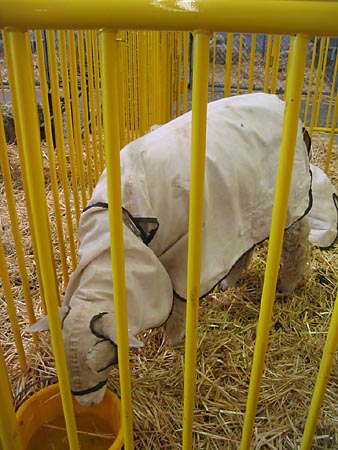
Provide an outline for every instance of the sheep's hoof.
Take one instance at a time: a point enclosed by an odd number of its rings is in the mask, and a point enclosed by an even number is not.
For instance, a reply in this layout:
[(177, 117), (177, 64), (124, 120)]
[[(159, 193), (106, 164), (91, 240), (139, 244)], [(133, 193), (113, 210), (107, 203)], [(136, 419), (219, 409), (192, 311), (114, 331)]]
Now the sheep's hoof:
[(172, 311), (165, 325), (165, 334), (166, 338), (165, 339), (168, 344), (172, 346), (176, 346), (180, 344), (184, 340), (185, 336), (185, 326), (186, 320), (185, 322), (186, 312), (186, 305), (184, 302), (177, 299), (174, 299)]

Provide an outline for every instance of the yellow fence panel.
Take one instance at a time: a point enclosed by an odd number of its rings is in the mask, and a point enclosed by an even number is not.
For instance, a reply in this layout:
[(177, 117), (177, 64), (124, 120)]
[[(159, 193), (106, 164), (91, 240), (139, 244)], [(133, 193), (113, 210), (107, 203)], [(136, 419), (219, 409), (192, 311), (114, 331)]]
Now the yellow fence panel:
[[(6, 103), (9, 95), (14, 117), (20, 176), (25, 194), (25, 224), (19, 223), (13, 184), (17, 181), (10, 163), (1, 110), (0, 115), (1, 171), (11, 231), (1, 229), (0, 262), (3, 296), (6, 301), (17, 358), (23, 372), (26, 368), (25, 340), (12, 291), (11, 276), (7, 260), (16, 258), (28, 322), (32, 324), (42, 310), (49, 315), (55, 359), (63, 403), (70, 449), (79, 448), (57, 308), (70, 276), (77, 266), (77, 229), (81, 213), (91, 195), (103, 169), (107, 165), (108, 190), (114, 296), (119, 347), (119, 366), (125, 449), (134, 449), (133, 422), (125, 283), (119, 151), (128, 143), (149, 132), (153, 125), (162, 125), (192, 108), (191, 195), (190, 199), (187, 319), (184, 370), (183, 449), (194, 448), (195, 401), (200, 267), (202, 248), (202, 228), (207, 102), (221, 97), (257, 91), (275, 93), (287, 101), (275, 201), (252, 370), (242, 433), (241, 449), (251, 448), (271, 322), (292, 168), (296, 124), (300, 114), (312, 137), (318, 131), (327, 133), (325, 171), (330, 175), (337, 131), (338, 104), (337, 83), (337, 27), (338, 3), (329, 1), (242, 1), (160, 2), (126, 0), (120, 4), (106, 0), (96, 2), (51, 0), (43, 13), (37, 11), (37, 1), (14, 0), (0, 4), (0, 27), (5, 49), (5, 70), (0, 69), (1, 103)], [(337, 345), (337, 323), (338, 299), (336, 301), (301, 446), (305, 450), (311, 447)], [(0, 381), (5, 387), (2, 398), (6, 414), (0, 421), (0, 445), (6, 450), (10, 448), (10, 437), (14, 435), (17, 449), (21, 445), (13, 410), (6, 363), (0, 352)], [(34, 268), (38, 282), (38, 292), (32, 292), (26, 249), (23, 243), (23, 226), (28, 228)], [(15, 255), (9, 255), (3, 244), (4, 233), (13, 237)], [(50, 185), (51, 202), (47, 204), (47, 181)], [(35, 28), (35, 38), (31, 40), (27, 28)], [(41, 102), (41, 117), (37, 111), (36, 104)], [(32, 55), (30, 46), (36, 46), (36, 55)]]

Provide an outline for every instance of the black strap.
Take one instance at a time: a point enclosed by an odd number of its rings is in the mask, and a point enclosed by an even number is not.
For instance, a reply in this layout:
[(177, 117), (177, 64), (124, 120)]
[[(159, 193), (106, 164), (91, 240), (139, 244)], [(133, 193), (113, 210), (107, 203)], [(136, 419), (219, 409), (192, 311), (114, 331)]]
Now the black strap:
[[(135, 217), (130, 214), (129, 211), (122, 207), (123, 212), (126, 219), (125, 223), (133, 232), (137, 236), (141, 238), (144, 244), (148, 246), (154, 237), (159, 227), (159, 223), (157, 219), (152, 217)], [(104, 202), (98, 202), (87, 205), (83, 210), (83, 213), (89, 210), (89, 209), (97, 207), (100, 208), (108, 209), (108, 203)]]
[(89, 394), (97, 391), (104, 387), (107, 383), (107, 380), (105, 380), (90, 388), (79, 391), (75, 391), (71, 390), (71, 393), (76, 396), (81, 396)]

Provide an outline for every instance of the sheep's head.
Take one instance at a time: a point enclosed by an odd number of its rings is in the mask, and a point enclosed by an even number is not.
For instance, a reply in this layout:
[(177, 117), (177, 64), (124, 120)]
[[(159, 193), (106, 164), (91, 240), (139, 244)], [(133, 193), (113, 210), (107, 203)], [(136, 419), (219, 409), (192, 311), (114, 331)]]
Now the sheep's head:
[[(99, 311), (94, 302), (80, 302), (75, 307), (60, 307), (60, 316), (67, 363), (72, 393), (81, 405), (92, 406), (101, 402), (104, 395), (109, 374), (113, 365), (117, 363), (117, 346), (115, 316), (113, 312)], [(47, 316), (28, 329), (29, 332), (41, 331), (49, 329)], [(143, 346), (132, 334), (129, 338), (129, 346)]]

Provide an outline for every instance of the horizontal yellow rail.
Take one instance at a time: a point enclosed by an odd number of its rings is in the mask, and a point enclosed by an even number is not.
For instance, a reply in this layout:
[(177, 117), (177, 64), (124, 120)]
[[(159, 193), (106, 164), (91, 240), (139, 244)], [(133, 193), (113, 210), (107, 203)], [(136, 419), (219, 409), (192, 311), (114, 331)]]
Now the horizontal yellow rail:
[(338, 2), (333, 1), (277, 0), (260, 0), (256, 1), (248, 0), (192, 0), (188, 1), (178, 0), (126, 0), (122, 2), (109, 0), (98, 0), (94, 2), (90, 0), (2, 0), (0, 4), (0, 28), (10, 27), (23, 29), (27, 28), (46, 29), (65, 29), (69, 28), (84, 29), (92, 29), (104, 27), (118, 29), (179, 30), (183, 31), (203, 29), (214, 31), (226, 30), (230, 32), (242, 32), (288, 34), (304, 33), (310, 35), (320, 35), (333, 36), (337, 35)]

